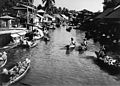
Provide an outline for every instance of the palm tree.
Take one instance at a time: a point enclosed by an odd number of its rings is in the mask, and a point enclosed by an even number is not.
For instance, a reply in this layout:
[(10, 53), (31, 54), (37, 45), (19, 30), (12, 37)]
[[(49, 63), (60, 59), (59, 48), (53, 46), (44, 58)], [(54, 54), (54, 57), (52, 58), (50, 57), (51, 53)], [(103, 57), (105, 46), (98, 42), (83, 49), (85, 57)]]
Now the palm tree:
[(48, 11), (55, 2), (55, 0), (42, 0), (42, 3), (45, 4), (45, 10)]

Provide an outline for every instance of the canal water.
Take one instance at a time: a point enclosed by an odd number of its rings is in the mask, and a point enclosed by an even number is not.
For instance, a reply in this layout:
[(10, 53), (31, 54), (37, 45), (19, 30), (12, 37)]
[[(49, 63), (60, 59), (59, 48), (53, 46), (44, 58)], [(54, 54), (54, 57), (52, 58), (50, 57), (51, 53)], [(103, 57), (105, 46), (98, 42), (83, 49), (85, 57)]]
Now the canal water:
[(54, 31), (50, 30), (50, 41), (46, 44), (44, 41), (40, 40), (38, 46), (28, 50), (19, 48), (13, 49), (12, 49), (9, 51), (8, 52), (9, 61), (6, 66), (7, 67), (15, 62), (25, 58), (27, 57), (31, 59), (31, 67), (27, 74), (25, 75), (26, 76), (14, 84), (10, 85), (13, 86), (119, 86), (120, 84), (119, 74), (115, 75), (112, 75), (107, 72), (99, 67), (94, 61), (94, 57), (90, 56), (91, 55), (93, 54), (94, 56), (94, 53), (90, 53), (93, 51), (98, 48), (93, 45), (92, 46), (92, 41), (89, 41), (89, 51), (79, 54), (77, 51), (73, 50), (72, 52), (68, 53), (66, 53), (64, 46), (69, 44), (70, 42), (70, 38), (73, 37), (77, 43), (78, 46), (84, 37), (84, 33), (80, 31), (72, 30), (71, 32), (67, 32), (65, 27), (60, 27), (62, 28), (58, 28), (55, 30)]

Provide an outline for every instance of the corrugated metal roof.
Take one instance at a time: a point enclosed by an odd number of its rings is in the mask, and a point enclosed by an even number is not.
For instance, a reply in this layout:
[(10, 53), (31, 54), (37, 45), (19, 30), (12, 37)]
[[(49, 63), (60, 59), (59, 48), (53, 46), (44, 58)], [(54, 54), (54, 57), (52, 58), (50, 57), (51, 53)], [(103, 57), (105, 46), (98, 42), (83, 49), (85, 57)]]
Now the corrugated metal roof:
[(102, 12), (104, 13), (102, 13), (95, 18), (101, 19), (105, 17), (115, 9), (113, 8), (109, 8), (104, 11)]
[(111, 13), (107, 16), (104, 18), (109, 18), (120, 19), (120, 7), (116, 9)]

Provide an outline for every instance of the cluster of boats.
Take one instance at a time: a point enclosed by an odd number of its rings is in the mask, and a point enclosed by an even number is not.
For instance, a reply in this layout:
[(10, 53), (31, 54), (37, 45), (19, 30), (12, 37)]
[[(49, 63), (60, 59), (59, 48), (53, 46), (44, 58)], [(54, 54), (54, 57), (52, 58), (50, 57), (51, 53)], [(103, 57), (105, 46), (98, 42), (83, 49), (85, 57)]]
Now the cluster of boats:
[[(106, 52), (104, 50), (100, 50), (99, 52), (95, 52), (96, 56), (97, 56), (97, 60), (102, 62), (102, 64), (106, 64), (107, 66), (110, 66), (115, 68), (119, 68), (120, 67), (120, 59), (119, 58), (114, 58), (110, 56), (105, 54), (104, 52)], [(75, 44), (72, 39), (70, 45), (67, 45), (65, 46), (67, 50), (72, 50), (77, 48), (79, 48), (77, 49), (80, 53), (81, 51), (86, 51), (87, 49), (86, 43), (81, 43), (81, 46), (78, 46), (78, 47)], [(102, 51), (100, 52), (100, 51)], [(101, 53), (102, 52), (102, 53)]]
[[(4, 77), (2, 81), (3, 83), (2, 85), (4, 86), (8, 86), (13, 83), (14, 83), (19, 80), (26, 74), (30, 67), (30, 61), (31, 63), (30, 59), (27, 58), (23, 61), (21, 61), (17, 63), (11, 68), (9, 69), (3, 67), (6, 65), (7, 61), (7, 54), (4, 50), (4, 52), (1, 52), (0, 55), (0, 68), (3, 69), (2, 75), (4, 75), (1, 77)], [(15, 44), (17, 44), (17, 46), (18, 46), (26, 48), (30, 48), (34, 47), (38, 44), (39, 40), (40, 39), (44, 39), (44, 40), (46, 39), (47, 41), (51, 39), (50, 38), (49, 35), (48, 30), (42, 31), (41, 29), (40, 32), (37, 28), (36, 30), (32, 31), (26, 33), (24, 37), (21, 39), (20, 38), (20, 42)], [(9, 46), (8, 46), (6, 47), (2, 48), (5, 49), (9, 48)], [(8, 80), (6, 83), (6, 81), (4, 82), (4, 80)], [(7, 79), (4, 78), (7, 77)]]
[(29, 47), (30, 48), (34, 47), (38, 44), (38, 40), (41, 39), (43, 39), (45, 41), (49, 41), (50, 39), (49, 33), (48, 29), (44, 29), (43, 31), (39, 29), (35, 29), (35, 30), (31, 32), (26, 34), (24, 39), (21, 40), (20, 46), (25, 47)]
[(97, 56), (97, 60), (101, 61), (105, 64), (112, 67), (118, 67), (116, 68), (120, 67), (120, 63), (119, 59), (116, 59), (110, 56), (106, 55), (101, 56), (99, 53), (100, 52), (95, 52), (95, 53)]
[[(19, 80), (23, 77), (24, 77), (25, 73), (26, 74), (30, 67), (30, 62), (32, 61), (28, 58), (27, 58), (24, 60), (16, 63), (13, 67), (9, 69), (3, 68), (6, 64), (7, 62), (7, 54), (4, 50), (4, 52), (1, 52), (0, 55), (0, 68), (3, 69), (2, 76), (2, 86), (9, 86), (9, 85), (14, 83)], [(5, 81), (8, 80), (7, 82)]]
[(44, 36), (43, 32), (40, 31), (42, 30), (36, 29), (33, 31), (29, 31), (31, 32), (26, 33), (24, 39), (21, 39), (20, 41), (20, 45), (21, 47), (30, 48), (35, 47), (38, 43), (37, 39), (38, 41), (40, 39)]
[(48, 36), (49, 32), (48, 29), (43, 29), (45, 28), (41, 29), (43, 28), (34, 27), (32, 31), (30, 31), (28, 30), (21, 33), (23, 35), (18, 34), (20, 33), (11, 34), (11, 41), (8, 45), (1, 48), (0, 49), (0, 50), (4, 49), (8, 50), (6, 49), (10, 49), (20, 46), (20, 47), (29, 48), (35, 47), (38, 43), (39, 38), (40, 39), (43, 39), (45, 41), (49, 41), (50, 39), (49, 34)]

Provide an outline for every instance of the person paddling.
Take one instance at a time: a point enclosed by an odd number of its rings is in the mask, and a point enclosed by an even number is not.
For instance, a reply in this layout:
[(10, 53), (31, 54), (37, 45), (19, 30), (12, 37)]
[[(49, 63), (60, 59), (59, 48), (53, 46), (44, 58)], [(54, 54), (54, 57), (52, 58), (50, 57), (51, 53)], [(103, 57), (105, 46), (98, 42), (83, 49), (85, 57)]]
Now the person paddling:
[(74, 46), (75, 48), (76, 43), (72, 37), (71, 40), (70, 46)]

